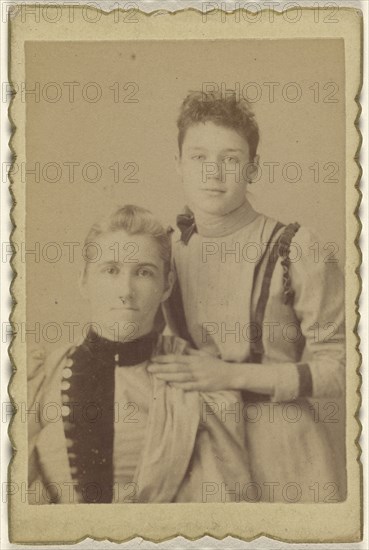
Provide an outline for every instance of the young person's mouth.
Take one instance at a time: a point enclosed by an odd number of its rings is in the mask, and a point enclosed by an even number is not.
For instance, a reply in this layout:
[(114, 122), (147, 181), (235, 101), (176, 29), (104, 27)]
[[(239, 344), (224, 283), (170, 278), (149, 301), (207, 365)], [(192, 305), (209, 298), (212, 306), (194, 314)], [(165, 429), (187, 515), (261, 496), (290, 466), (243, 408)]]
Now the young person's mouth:
[(217, 188), (205, 188), (201, 190), (204, 191), (210, 194), (218, 195), (219, 194), (225, 193), (225, 190)]

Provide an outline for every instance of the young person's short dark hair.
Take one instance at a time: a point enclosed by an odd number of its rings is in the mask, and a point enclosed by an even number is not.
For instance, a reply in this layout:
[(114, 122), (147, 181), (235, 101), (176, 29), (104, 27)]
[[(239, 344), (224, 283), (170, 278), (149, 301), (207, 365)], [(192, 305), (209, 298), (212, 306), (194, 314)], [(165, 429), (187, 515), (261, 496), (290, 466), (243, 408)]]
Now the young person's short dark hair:
[(256, 154), (259, 141), (259, 129), (253, 113), (248, 102), (242, 98), (237, 98), (236, 93), (229, 93), (228, 91), (226, 96), (220, 93), (208, 93), (200, 91), (198, 92), (190, 92), (184, 100), (182, 104), (179, 117), (177, 121), (178, 131), (178, 143), (180, 155), (182, 152), (182, 147), (185, 135), (188, 129), (195, 124), (199, 123), (212, 122), (217, 125), (232, 128), (245, 138), (249, 146), (250, 160), (254, 160)]

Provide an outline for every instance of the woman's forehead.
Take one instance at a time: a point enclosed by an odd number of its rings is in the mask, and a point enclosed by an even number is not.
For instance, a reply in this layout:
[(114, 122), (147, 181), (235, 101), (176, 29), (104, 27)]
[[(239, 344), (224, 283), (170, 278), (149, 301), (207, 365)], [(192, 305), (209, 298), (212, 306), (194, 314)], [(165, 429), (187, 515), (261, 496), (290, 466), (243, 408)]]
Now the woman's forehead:
[(160, 264), (162, 260), (159, 253), (159, 249), (155, 240), (150, 234), (130, 234), (123, 230), (116, 230), (118, 231), (109, 232), (99, 235), (96, 241), (101, 256), (101, 260), (113, 261), (126, 263), (143, 263), (146, 261), (155, 262)]

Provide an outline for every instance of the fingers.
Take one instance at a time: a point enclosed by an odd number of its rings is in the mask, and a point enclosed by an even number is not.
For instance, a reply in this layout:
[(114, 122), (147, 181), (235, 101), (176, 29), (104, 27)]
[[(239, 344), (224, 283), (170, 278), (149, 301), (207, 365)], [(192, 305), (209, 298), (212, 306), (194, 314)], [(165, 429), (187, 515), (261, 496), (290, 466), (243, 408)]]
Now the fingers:
[(193, 360), (189, 356), (172, 354), (167, 354), (169, 355), (161, 355), (152, 357), (152, 360), (156, 363), (164, 364), (169, 363), (183, 363), (185, 364), (190, 362)]
[(186, 381), (188, 382), (177, 383), (173, 383), (172, 385), (177, 388), (187, 392), (190, 391), (201, 391), (201, 388), (199, 382), (191, 381)]
[(189, 366), (183, 363), (172, 362), (169, 364), (150, 364), (147, 368), (148, 371), (154, 374), (175, 373), (181, 373), (190, 372)]
[(189, 348), (185, 351), (187, 352), (189, 356), (208, 356), (208, 357), (212, 355), (203, 350), (199, 350), (191, 348)]
[(156, 375), (156, 377), (167, 382), (181, 383), (185, 383), (193, 381), (193, 377), (191, 373), (189, 372), (185, 373), (181, 373), (171, 372), (169, 373), (161, 373)]

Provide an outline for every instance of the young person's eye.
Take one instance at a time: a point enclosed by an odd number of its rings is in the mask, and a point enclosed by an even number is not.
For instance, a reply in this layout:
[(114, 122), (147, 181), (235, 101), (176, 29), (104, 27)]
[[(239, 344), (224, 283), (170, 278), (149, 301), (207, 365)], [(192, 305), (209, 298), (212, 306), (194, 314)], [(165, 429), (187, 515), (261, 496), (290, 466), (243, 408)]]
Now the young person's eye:
[(193, 154), (191, 158), (194, 160), (204, 161), (205, 159), (205, 155), (203, 154), (195, 154), (194, 156)]
[(223, 158), (223, 162), (230, 163), (232, 162), (233, 163), (239, 162), (239, 159), (237, 157), (231, 156), (227, 156)]
[(139, 277), (146, 278), (152, 277), (154, 275), (153, 271), (147, 268), (140, 268), (137, 270), (137, 274)]

